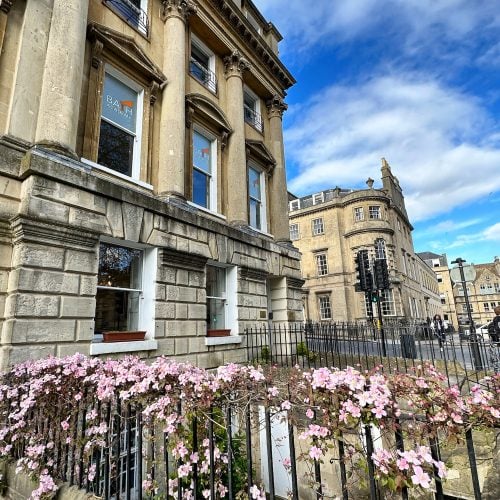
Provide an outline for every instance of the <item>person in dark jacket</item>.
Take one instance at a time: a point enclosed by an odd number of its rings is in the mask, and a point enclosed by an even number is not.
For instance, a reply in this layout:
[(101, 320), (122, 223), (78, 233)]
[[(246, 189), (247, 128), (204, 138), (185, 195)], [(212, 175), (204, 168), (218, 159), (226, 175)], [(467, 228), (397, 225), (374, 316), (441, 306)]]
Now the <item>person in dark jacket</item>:
[(443, 348), (443, 344), (445, 341), (445, 328), (442, 320), (440, 315), (436, 314), (431, 322), (431, 328), (433, 333), (437, 338), (439, 343), (439, 347), (442, 349)]
[(488, 328), (488, 332), (491, 340), (493, 342), (499, 342), (500, 340), (500, 306), (494, 307), (494, 311), (496, 315)]

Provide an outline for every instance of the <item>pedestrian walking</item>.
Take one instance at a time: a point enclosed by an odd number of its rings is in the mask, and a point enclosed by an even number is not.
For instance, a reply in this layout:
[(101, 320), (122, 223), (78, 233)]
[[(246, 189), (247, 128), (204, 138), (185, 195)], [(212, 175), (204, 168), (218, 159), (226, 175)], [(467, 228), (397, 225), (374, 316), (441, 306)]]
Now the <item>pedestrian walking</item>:
[(443, 345), (446, 340), (445, 327), (440, 315), (436, 314), (433, 318), (430, 325), (432, 330), (433, 334), (437, 337), (440, 349), (443, 349)]
[(488, 333), (492, 342), (499, 342), (500, 340), (500, 306), (498, 306), (494, 308), (495, 315), (496, 315), (493, 319), (492, 323), (489, 325), (488, 329)]

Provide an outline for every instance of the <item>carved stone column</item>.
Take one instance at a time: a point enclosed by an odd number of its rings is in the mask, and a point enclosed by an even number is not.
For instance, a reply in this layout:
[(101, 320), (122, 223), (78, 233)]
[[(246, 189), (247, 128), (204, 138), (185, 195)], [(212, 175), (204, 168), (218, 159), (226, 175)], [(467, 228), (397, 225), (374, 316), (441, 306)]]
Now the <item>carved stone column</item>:
[(185, 138), (186, 134), (185, 111), (186, 37), (186, 26), (187, 18), (197, 10), (190, 0), (163, 0), (163, 7), (162, 18), (164, 22), (164, 48), (163, 71), (169, 83), (163, 89), (160, 125), (159, 156), (158, 189), (158, 195), (162, 197), (174, 196), (185, 199)]
[(0, 0), (0, 53), (2, 52), (3, 42), (5, 36), (7, 21), (7, 17), (12, 5), (13, 0)]
[(289, 232), (288, 209), (288, 204), (286, 176), (283, 139), (282, 120), (283, 112), (287, 109), (287, 105), (279, 95), (276, 95), (266, 103), (268, 111), (269, 121), (269, 133), (268, 138), (270, 150), (276, 161), (276, 165), (273, 172), (270, 182), (270, 210), (271, 232), (277, 241), (290, 242)]
[(45, 61), (43, 81), (35, 138), (35, 142), (41, 144), (52, 147), (72, 156), (75, 156), (76, 141), (80, 102), (89, 0), (54, 0), (51, 25)]
[(232, 54), (224, 58), (225, 72), (227, 83), (228, 106), (227, 111), (228, 119), (233, 129), (227, 148), (227, 170), (226, 174), (227, 183), (226, 187), (227, 199), (227, 220), (234, 225), (248, 225), (247, 180), (246, 152), (245, 141), (244, 114), (243, 85), (243, 73), (250, 68), (250, 64), (236, 49)]

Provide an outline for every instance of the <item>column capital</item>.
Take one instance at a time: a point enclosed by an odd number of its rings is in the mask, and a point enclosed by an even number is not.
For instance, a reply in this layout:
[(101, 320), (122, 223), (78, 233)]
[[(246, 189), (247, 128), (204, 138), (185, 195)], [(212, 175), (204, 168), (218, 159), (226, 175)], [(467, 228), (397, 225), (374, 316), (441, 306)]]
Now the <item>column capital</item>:
[(13, 4), (14, 0), (0, 0), (0, 11), (6, 13), (4, 14), (8, 14)]
[(268, 110), (268, 114), (269, 118), (277, 117), (282, 118), (283, 113), (288, 109), (288, 105), (285, 103), (283, 98), (276, 93), (273, 97), (266, 102), (266, 106)]
[(251, 66), (248, 60), (244, 58), (238, 50), (233, 50), (233, 52), (229, 55), (224, 58), (225, 72), (226, 78), (233, 76), (237, 76), (242, 77), (243, 72), (250, 69)]
[(185, 23), (190, 15), (196, 14), (197, 10), (195, 3), (191, 0), (162, 0), (162, 8), (161, 17), (164, 22), (168, 19), (172, 17), (176, 17), (180, 19)]

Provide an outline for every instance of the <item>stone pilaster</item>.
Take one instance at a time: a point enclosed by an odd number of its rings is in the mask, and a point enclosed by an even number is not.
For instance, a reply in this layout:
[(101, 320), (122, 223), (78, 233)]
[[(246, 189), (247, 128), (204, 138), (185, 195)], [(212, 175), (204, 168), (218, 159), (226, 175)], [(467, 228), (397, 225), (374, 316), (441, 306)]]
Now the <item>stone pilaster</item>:
[(243, 73), (250, 68), (250, 63), (236, 50), (224, 59), (227, 84), (228, 106), (227, 111), (228, 119), (233, 129), (227, 148), (227, 217), (229, 222), (235, 225), (248, 225), (247, 187), (247, 175), (244, 118), (243, 83)]
[(72, 0), (54, 0), (51, 25), (45, 61), (43, 81), (37, 125), (34, 142), (54, 148), (75, 157), (77, 130), (80, 102), (88, 9), (89, 0), (83, 0), (76, 2)]
[(164, 48), (163, 71), (170, 83), (163, 88), (160, 127), (158, 189), (158, 194), (163, 197), (174, 196), (184, 199), (185, 195), (185, 117), (185, 88), (186, 56), (185, 52), (186, 42), (186, 23), (189, 16), (196, 12), (194, 4), (189, 0), (163, 0), (162, 18), (164, 22)]
[(6, 30), (7, 20), (7, 16), (12, 6), (13, 0), (0, 0), (0, 53), (2, 52), (3, 42)]
[(269, 121), (269, 128), (268, 143), (272, 154), (276, 161), (276, 165), (273, 172), (270, 182), (270, 210), (271, 232), (277, 241), (289, 242), (288, 204), (286, 178), (284, 151), (282, 123), (282, 118), (283, 112), (287, 109), (287, 105), (279, 95), (276, 95), (266, 103), (268, 111)]

